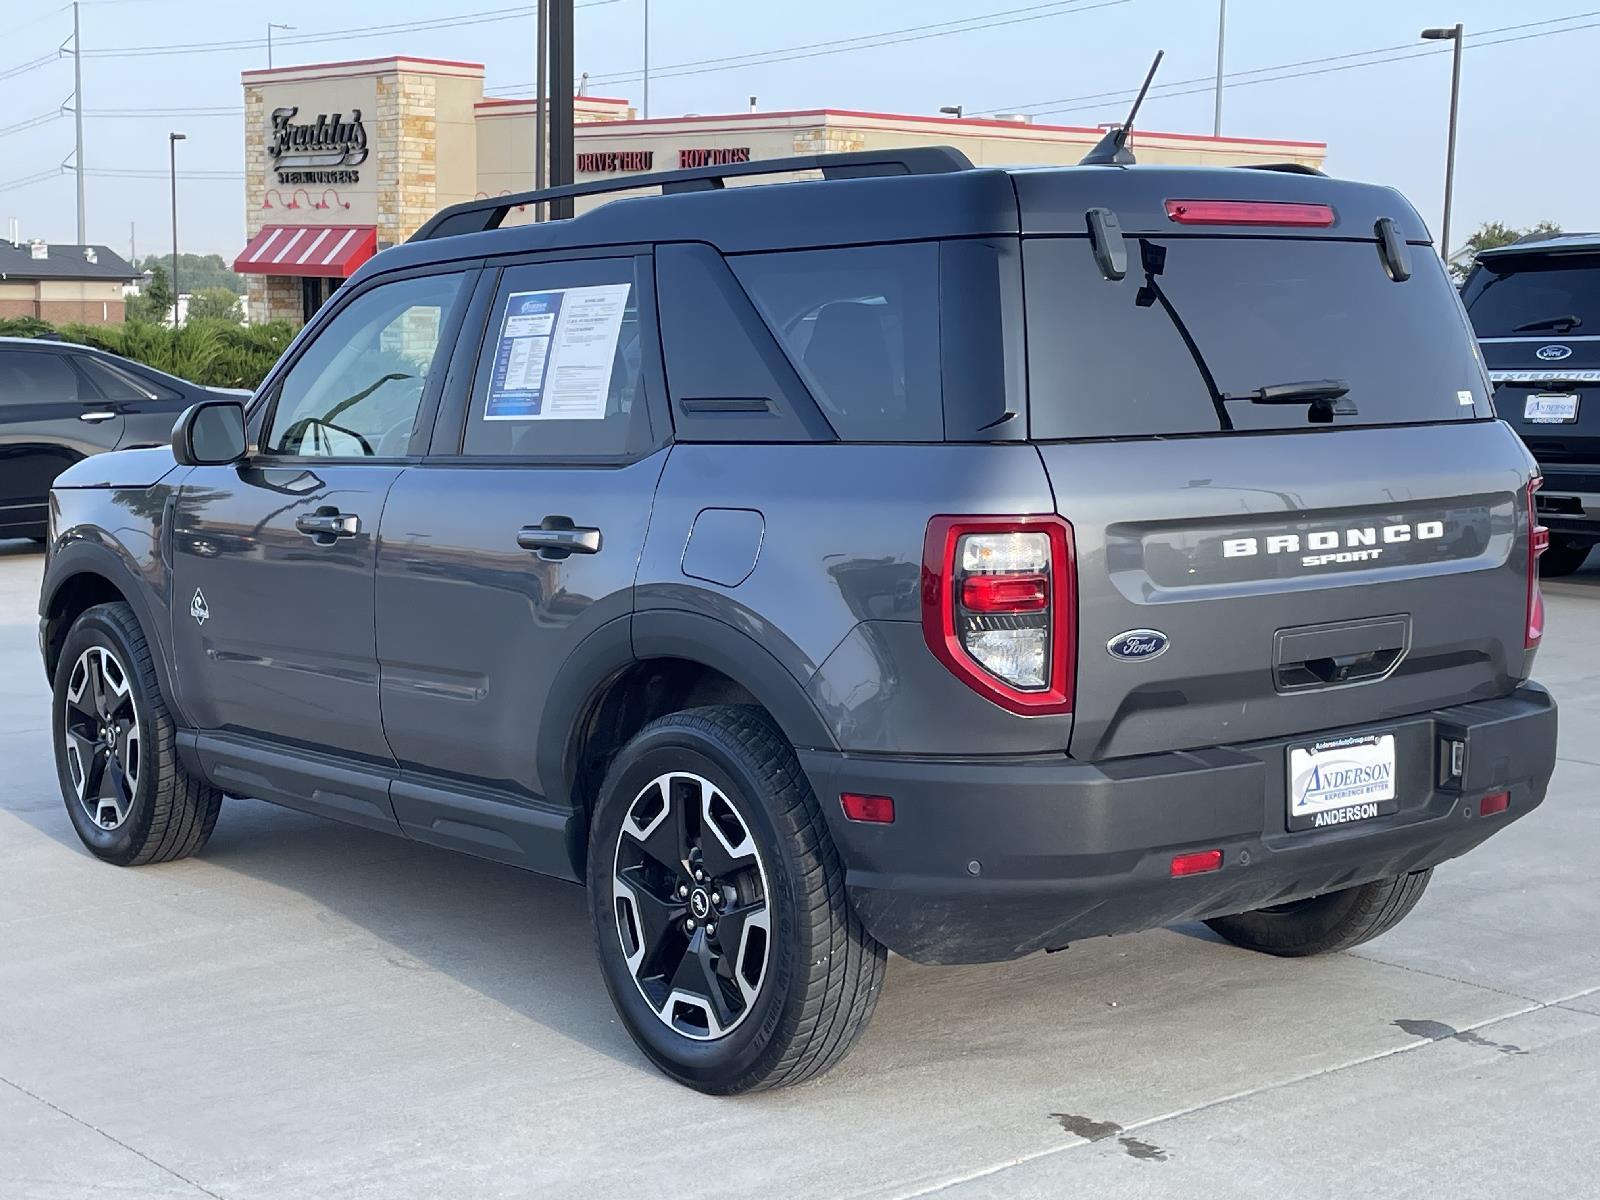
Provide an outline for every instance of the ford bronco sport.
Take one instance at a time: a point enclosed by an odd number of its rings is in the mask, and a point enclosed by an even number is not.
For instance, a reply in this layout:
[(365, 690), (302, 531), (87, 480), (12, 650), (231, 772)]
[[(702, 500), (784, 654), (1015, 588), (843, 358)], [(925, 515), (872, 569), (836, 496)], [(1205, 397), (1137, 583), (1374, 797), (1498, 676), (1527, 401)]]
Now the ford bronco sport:
[[(924, 963), (978, 963), (1198, 918), (1238, 945), (1285, 957), (1342, 950), (1390, 928), (1415, 905), (1433, 870), (1540, 804), (1554, 763), (1555, 707), (1528, 675), (1542, 630), (1533, 460), (1495, 412), (1462, 308), (1414, 210), (1394, 191), (1284, 169), (976, 169), (956, 152), (931, 148), (715, 167), (556, 190), (565, 197), (659, 184), (564, 221), (499, 227), (525, 194), (456, 206), (361, 269), (305, 329), (247, 406), (207, 402), (183, 414), (168, 448), (99, 455), (57, 482), (40, 613), (61, 788), (78, 835), (112, 864), (165, 862), (202, 848), (225, 794), (251, 796), (587, 884), (606, 988), (642, 1052), (684, 1084), (721, 1094), (806, 1080), (839, 1060), (870, 1018), (890, 949)], [(805, 169), (824, 177), (725, 189), (724, 178)]]
[(1537, 498), (1537, 516), (1551, 530), (1551, 545), (1539, 561), (1542, 574), (1554, 576), (1577, 572), (1600, 537), (1600, 234), (1530, 235), (1510, 245), (1479, 252), (1462, 292), (1496, 391), (1497, 410), (1522, 437), (1539, 464), (1545, 483)]

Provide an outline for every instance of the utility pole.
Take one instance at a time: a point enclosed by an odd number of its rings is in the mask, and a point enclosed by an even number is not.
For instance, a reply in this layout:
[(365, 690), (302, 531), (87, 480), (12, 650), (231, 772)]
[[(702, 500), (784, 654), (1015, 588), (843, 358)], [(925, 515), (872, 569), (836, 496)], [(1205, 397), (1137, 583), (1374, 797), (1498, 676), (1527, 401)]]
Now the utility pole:
[(1219, 15), (1217, 45), (1217, 57), (1214, 110), (1214, 136), (1221, 136), (1222, 128), (1223, 86), (1226, 25), (1226, 0), (1219, 0)]
[(650, 27), (649, 10), (649, 0), (643, 0), (643, 118), (648, 119), (650, 115), (649, 90), (650, 71), (649, 60)]
[(129, 261), (131, 266), (137, 267), (136, 234), (136, 224), (130, 221), (130, 257)]
[[(549, 147), (550, 151), (550, 182), (553, 187), (571, 185), (575, 171), (573, 82), (574, 78), (574, 39), (573, 0), (547, 0), (551, 9), (549, 24), (549, 77), (551, 96)], [(574, 211), (573, 198), (565, 197), (551, 202), (549, 215), (554, 219), (572, 218)]]
[(87, 245), (86, 226), (84, 142), (83, 135), (83, 101), (81, 64), (82, 56), (79, 11), (79, 3), (74, 0), (73, 6), (74, 105), (75, 127), (75, 147), (77, 240), (80, 245)]
[[(548, 148), (547, 135), (549, 113), (547, 100), (548, 48), (548, 0), (539, 0), (536, 11), (537, 34), (536, 39), (535, 132), (535, 160), (534, 183), (536, 190), (544, 190), (547, 182)], [(543, 221), (547, 215), (544, 203), (534, 205), (535, 221)]]
[(185, 134), (172, 131), (169, 135), (169, 147), (171, 182), (172, 242), (172, 260), (171, 283), (173, 294), (173, 328), (178, 328), (181, 303), (178, 281), (178, 227), (176, 171), (176, 142), (187, 139)]

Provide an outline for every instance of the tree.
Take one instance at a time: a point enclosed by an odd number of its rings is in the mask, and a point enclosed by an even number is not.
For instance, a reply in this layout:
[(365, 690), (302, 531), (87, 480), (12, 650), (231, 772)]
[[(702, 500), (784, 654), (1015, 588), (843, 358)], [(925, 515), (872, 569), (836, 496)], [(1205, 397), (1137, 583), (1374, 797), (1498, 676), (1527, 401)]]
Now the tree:
[(1527, 229), (1518, 229), (1499, 222), (1484, 222), (1467, 240), (1464, 250), (1456, 255), (1450, 264), (1450, 269), (1458, 282), (1464, 281), (1475, 261), (1477, 254), (1481, 251), (1511, 244), (1527, 234), (1558, 234), (1562, 232), (1561, 227), (1547, 219)]
[[(236, 295), (243, 295), (246, 289), (242, 278), (230, 270), (224, 259), (216, 254), (205, 255), (180, 253), (178, 257), (178, 271), (180, 283), (192, 293), (207, 288), (218, 287), (225, 288)], [(147, 256), (142, 262), (134, 265), (142, 272), (152, 270), (158, 265), (170, 273), (172, 259), (170, 254)]]
[(204, 287), (191, 294), (186, 316), (189, 321), (208, 318), (225, 320), (236, 324), (241, 323), (242, 315), (238, 297), (227, 289), (220, 287)]
[(125, 319), (129, 321), (164, 323), (168, 321), (172, 313), (174, 302), (174, 296), (165, 269), (158, 264), (151, 268), (151, 277), (149, 283), (143, 287), (141, 294), (128, 297), (125, 312)]

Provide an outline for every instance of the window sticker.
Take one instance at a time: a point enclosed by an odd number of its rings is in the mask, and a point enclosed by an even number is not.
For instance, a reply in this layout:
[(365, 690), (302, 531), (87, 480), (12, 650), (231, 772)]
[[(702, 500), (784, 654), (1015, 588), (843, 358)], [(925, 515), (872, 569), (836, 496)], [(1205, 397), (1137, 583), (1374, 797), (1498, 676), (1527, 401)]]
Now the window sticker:
[(483, 415), (485, 420), (604, 419), (622, 321), (632, 284), (625, 283), (512, 293), (508, 296)]

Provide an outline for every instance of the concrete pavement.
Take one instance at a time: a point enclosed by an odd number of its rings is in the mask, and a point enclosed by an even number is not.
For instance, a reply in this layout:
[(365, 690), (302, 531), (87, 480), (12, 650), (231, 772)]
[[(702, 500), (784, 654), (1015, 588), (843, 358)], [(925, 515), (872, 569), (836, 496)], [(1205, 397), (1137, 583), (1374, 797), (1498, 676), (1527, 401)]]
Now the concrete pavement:
[(1538, 673), (1563, 703), (1562, 758), (1547, 805), (1472, 855), (1442, 868), (1415, 913), (1395, 931), (1351, 954), (1295, 963), (1234, 950), (1195, 926), (1097, 942), (995, 968), (925, 968), (894, 959), (872, 1028), (842, 1068), (802, 1089), (730, 1101), (705, 1098), (666, 1082), (646, 1064), (614, 1017), (597, 972), (582, 892), (517, 871), (248, 801), (229, 801), (202, 857), (165, 866), (121, 871), (91, 859), (71, 832), (54, 778), (33, 613), (41, 558), (29, 545), (0, 545), (0, 1197), (168, 1196), (273, 1197), (725, 1196), (1318, 1197), (1575, 1197), (1597, 1195), (1592, 1154), (1600, 1131), (1600, 681), (1590, 668), (1600, 639), (1600, 571), (1547, 587), (1549, 627)]

